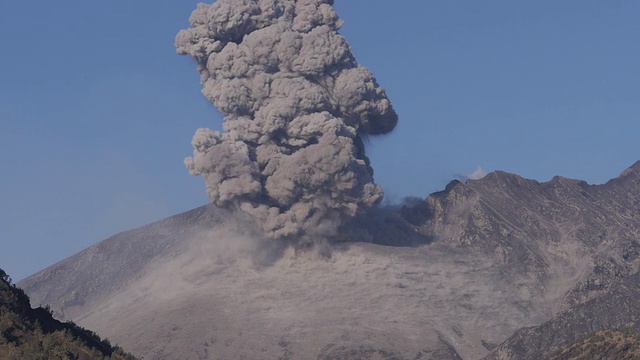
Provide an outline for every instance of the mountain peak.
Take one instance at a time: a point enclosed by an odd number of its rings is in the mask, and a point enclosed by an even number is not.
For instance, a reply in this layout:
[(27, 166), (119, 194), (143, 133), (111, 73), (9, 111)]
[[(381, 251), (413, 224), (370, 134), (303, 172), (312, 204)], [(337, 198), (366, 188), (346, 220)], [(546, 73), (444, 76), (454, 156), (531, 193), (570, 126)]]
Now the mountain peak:
[(633, 164), (633, 165), (622, 172), (618, 177), (618, 178), (622, 178), (632, 175), (638, 176), (639, 173), (640, 175), (640, 160)]
[(499, 170), (495, 170), (487, 175), (481, 179), (477, 180), (471, 180), (467, 183), (474, 187), (515, 187), (519, 188), (522, 187), (526, 187), (537, 184), (539, 183), (535, 180), (523, 178), (522, 176), (512, 173)]

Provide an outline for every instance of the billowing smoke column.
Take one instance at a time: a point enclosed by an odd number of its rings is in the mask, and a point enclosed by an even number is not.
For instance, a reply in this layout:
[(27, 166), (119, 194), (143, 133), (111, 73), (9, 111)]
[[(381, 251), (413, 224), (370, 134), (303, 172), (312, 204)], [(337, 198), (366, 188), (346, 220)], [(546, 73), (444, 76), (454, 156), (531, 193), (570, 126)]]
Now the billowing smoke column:
[(362, 136), (387, 133), (396, 126), (397, 116), (385, 94), (367, 69), (357, 64), (345, 39), (336, 32), (342, 24), (332, 7), (333, 0), (220, 0), (211, 5), (199, 4), (190, 19), (191, 28), (180, 32), (176, 38), (177, 53), (191, 55), (197, 62), (204, 94), (224, 115), (223, 133), (199, 128), (192, 141), (194, 156), (184, 161), (191, 174), (203, 176), (210, 201), (218, 206), (238, 208), (256, 218), (270, 238), (293, 237), (308, 238), (331, 235), (346, 220), (382, 200), (383, 190), (373, 182), (373, 171), (365, 154)]

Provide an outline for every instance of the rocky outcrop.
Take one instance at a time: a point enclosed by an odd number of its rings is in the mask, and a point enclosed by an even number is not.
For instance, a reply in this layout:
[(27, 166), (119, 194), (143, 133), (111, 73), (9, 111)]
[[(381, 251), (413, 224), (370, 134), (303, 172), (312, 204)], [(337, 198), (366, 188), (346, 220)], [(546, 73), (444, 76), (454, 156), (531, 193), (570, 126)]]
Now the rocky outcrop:
[(612, 328), (617, 329), (633, 329), (640, 330), (640, 274), (637, 273), (622, 280), (613, 283), (607, 292), (585, 302), (571, 307), (555, 316), (550, 320), (538, 326), (520, 329), (492, 352), (486, 359), (537, 359), (546, 358), (555, 352), (564, 348), (592, 333)]

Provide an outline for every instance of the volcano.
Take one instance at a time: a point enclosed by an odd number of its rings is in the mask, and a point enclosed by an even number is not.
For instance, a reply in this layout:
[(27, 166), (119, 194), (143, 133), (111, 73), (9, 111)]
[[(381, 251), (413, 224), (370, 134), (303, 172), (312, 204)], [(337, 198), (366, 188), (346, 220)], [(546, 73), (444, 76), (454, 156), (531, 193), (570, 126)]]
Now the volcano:
[(282, 242), (257, 238), (249, 225), (226, 210), (210, 204), (109, 238), (18, 283), (36, 304), (49, 304), (55, 316), (92, 329), (140, 357), (155, 359), (303, 358), (308, 359), (479, 359), (542, 358), (596, 331), (611, 328), (640, 328), (640, 171), (640, 161), (603, 185), (590, 185), (583, 181), (558, 177), (543, 183), (497, 170), (478, 180), (453, 181), (442, 191), (399, 207), (375, 208), (351, 222), (350, 233), (362, 235), (328, 245), (328, 255), (294, 248)]

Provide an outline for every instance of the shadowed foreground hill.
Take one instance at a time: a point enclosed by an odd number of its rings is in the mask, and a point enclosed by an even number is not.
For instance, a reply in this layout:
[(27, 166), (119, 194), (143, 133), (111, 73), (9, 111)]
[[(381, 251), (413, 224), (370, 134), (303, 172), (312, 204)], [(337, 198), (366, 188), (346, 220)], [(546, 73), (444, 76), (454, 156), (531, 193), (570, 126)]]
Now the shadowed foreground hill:
[(38, 303), (49, 304), (57, 315), (93, 329), (127, 348), (135, 354), (155, 359), (191, 358), (212, 359), (247, 358), (359, 359), (374, 356), (389, 359), (543, 359), (594, 332), (611, 328), (640, 328), (640, 161), (604, 185), (590, 185), (583, 181), (557, 177), (543, 183), (496, 170), (480, 180), (454, 181), (444, 190), (399, 209), (378, 209), (355, 221), (346, 233), (359, 240), (333, 244), (330, 257), (319, 257), (258, 239), (227, 212), (210, 205), (116, 235), (24, 280), (19, 284)]
[(48, 311), (42, 308), (32, 309), (28, 298), (22, 290), (11, 285), (10, 280), (4, 271), (0, 269), (0, 359), (5, 360), (70, 359), (87, 360), (100, 359), (123, 360), (135, 360), (134, 356), (124, 353), (121, 349), (112, 347), (107, 341), (103, 341), (93, 333), (70, 323), (62, 323), (54, 319)]

